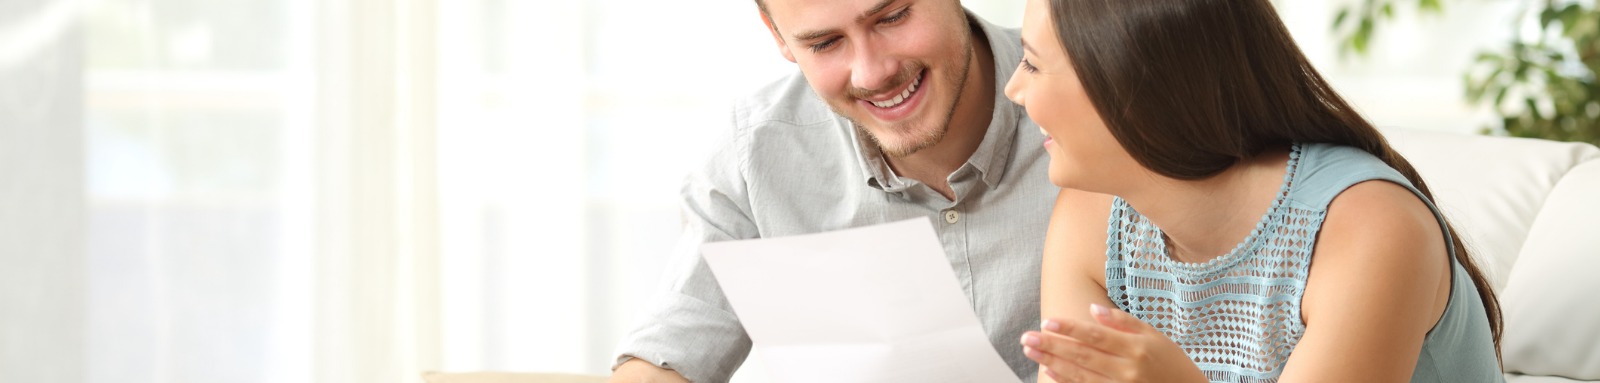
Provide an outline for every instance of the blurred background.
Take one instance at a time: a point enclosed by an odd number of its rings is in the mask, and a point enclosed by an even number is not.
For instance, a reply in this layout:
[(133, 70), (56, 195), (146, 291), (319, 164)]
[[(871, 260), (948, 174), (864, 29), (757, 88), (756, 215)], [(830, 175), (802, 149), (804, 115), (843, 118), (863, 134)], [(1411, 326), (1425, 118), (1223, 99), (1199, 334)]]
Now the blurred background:
[[(612, 361), (611, 349), (648, 307), (679, 227), (677, 192), (681, 178), (710, 151), (710, 139), (729, 126), (729, 101), (795, 68), (777, 54), (750, 1), (585, 0), (0, 0), (0, 382), (416, 382), (418, 371), (532, 371), (604, 374)], [(1468, 100), (1463, 80), (1478, 54), (1541, 33), (1537, 25), (1518, 28), (1517, 21), (1538, 17), (1518, 1), (1446, 0), (1440, 13), (1406, 0), (1372, 11), (1380, 25), (1360, 56), (1332, 26), (1339, 11), (1368, 0), (1291, 0), (1277, 6), (1301, 46), (1334, 85), (1380, 126), (1468, 132), (1500, 126), (1501, 112)], [(1023, 0), (964, 0), (969, 9), (1000, 25), (1019, 26)], [(760, 365), (753, 359), (735, 381), (764, 382)]]

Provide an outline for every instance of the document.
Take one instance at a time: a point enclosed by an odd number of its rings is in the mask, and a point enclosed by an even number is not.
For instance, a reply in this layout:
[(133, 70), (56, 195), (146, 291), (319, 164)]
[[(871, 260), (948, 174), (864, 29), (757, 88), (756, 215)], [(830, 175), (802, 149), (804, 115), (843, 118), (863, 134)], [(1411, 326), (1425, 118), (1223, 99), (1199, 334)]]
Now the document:
[(810, 235), (703, 244), (700, 250), (754, 344), (754, 352), (779, 382), (961, 382), (986, 383), (1019, 381), (989, 342), (953, 272), (928, 219), (912, 220)]

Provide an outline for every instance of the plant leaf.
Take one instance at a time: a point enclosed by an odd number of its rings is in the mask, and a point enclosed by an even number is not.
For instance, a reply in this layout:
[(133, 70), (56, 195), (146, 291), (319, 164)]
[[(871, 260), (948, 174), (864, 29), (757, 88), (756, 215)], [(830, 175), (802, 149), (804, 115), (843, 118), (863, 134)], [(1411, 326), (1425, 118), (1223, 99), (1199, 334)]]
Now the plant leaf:
[(1438, 12), (1442, 12), (1443, 8), (1441, 2), (1438, 0), (1420, 0), (1419, 8), (1425, 11)]
[(1507, 95), (1510, 88), (1509, 86), (1501, 86), (1497, 91), (1494, 100), (1494, 106), (1498, 111), (1504, 104), (1504, 100)]
[(1351, 45), (1357, 53), (1366, 54), (1368, 45), (1374, 26), (1374, 22), (1369, 18), (1363, 18), (1360, 23), (1352, 38)]

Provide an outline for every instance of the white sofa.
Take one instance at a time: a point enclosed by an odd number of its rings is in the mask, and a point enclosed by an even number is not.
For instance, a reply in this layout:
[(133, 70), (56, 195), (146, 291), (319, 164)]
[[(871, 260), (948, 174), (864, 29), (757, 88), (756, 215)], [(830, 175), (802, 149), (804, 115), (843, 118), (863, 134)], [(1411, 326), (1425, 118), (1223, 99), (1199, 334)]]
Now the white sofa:
[[(1591, 145), (1538, 140), (1388, 129), (1385, 133), (1391, 142), (1417, 168), (1434, 193), (1440, 207), (1452, 221), (1499, 291), (1505, 323), (1502, 355), (1508, 380), (1513, 383), (1542, 383), (1600, 381), (1600, 179), (1600, 148)], [(542, 383), (599, 382), (604, 378), (530, 374), (432, 374), (427, 377), (431, 383)]]
[(1600, 274), (1600, 186), (1600, 148), (1591, 145), (1540, 140), (1395, 130), (1385, 131), (1393, 146), (1411, 161), (1431, 188), (1440, 207), (1456, 227), (1499, 291), (1505, 327), (1502, 341), (1503, 363), (1510, 383), (1537, 383), (1600, 381)]

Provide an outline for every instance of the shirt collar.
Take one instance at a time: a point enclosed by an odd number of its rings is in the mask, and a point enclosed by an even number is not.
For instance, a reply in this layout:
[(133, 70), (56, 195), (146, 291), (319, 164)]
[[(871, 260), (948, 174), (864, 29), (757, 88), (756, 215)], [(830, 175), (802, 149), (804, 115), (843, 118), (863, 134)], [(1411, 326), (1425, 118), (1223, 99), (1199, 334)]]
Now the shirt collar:
[[(994, 88), (993, 113), (984, 137), (978, 147), (965, 163), (980, 172), (982, 181), (991, 189), (999, 186), (1014, 149), (1015, 139), (1023, 112), (1021, 108), (1004, 97), (1004, 87), (1014, 73), (1021, 58), (1019, 40), (1011, 33), (967, 11), (968, 23), (979, 28), (988, 42), (994, 63)], [(895, 176), (875, 143), (846, 119), (839, 116), (844, 125), (851, 130), (861, 159), (862, 174), (866, 176), (865, 182), (870, 186), (888, 192), (900, 192), (912, 184)]]

